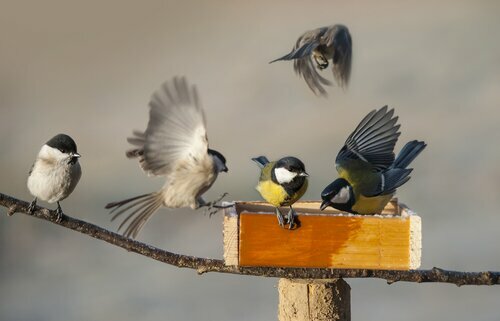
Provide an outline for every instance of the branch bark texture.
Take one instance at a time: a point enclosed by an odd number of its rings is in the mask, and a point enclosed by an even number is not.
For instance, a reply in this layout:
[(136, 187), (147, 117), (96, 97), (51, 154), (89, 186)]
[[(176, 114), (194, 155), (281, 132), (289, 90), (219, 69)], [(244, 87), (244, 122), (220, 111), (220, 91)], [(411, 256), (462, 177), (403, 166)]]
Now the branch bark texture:
[(60, 222), (56, 222), (56, 212), (42, 207), (37, 206), (32, 213), (28, 212), (29, 203), (4, 194), (0, 193), (0, 205), (7, 208), (7, 214), (22, 213), (71, 229), (122, 248), (128, 251), (137, 253), (155, 260), (181, 268), (195, 269), (200, 274), (210, 272), (229, 273), (234, 274), (295, 279), (325, 279), (348, 278), (375, 278), (384, 279), (390, 284), (400, 281), (423, 283), (428, 282), (438, 282), (454, 284), (458, 286), (467, 285), (491, 285), (500, 284), (500, 272), (487, 271), (483, 272), (467, 272), (453, 271), (435, 268), (428, 270), (412, 270), (408, 271), (386, 270), (351, 269), (288, 268), (256, 267), (244, 267), (226, 266), (223, 260), (197, 257), (169, 252), (135, 240), (127, 238), (119, 234), (107, 230), (93, 224), (64, 215)]

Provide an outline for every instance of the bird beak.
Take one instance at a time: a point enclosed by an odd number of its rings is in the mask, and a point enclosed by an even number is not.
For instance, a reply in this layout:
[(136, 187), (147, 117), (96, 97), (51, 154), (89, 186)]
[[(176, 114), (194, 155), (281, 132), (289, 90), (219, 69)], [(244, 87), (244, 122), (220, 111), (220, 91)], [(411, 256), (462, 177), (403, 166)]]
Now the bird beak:
[(224, 172), (228, 172), (228, 167), (227, 166), (223, 166), (225, 167), (221, 170)]
[(76, 153), (72, 153), (71, 152), (70, 157), (68, 161), (68, 164), (75, 164), (77, 162), (78, 158), (82, 157), (81, 156), (80, 154)]
[(320, 206), (320, 210), (322, 211), (327, 208), (327, 207), (331, 205), (331, 202), (328, 200), (323, 200), (323, 201)]
[(300, 175), (299, 176), (303, 177), (307, 177), (310, 175), (306, 172), (302, 172), (298, 174)]

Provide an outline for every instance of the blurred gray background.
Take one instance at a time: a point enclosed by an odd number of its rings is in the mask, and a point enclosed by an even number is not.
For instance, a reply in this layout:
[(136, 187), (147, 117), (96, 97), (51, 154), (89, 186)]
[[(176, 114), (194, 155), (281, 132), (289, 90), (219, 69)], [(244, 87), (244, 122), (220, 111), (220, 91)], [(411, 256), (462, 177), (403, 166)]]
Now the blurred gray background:
[[(304, 199), (317, 199), (323, 187), (336, 177), (334, 158), (347, 136), (368, 111), (386, 104), (395, 108), (403, 128), (397, 151), (409, 139), (424, 139), (429, 146), (414, 163), (413, 179), (397, 192), (400, 199), (420, 214), (423, 220), (423, 249), (422, 268), (440, 267), (459, 270), (500, 270), (500, 145), (500, 41), (499, 1), (378, 1), (374, 2), (346, 1), (116, 1), (22, 1), (0, 0), (0, 191), (27, 200), (32, 200), (25, 186), (28, 171), (40, 147), (52, 136), (63, 131), (77, 140), (84, 175), (72, 196), (61, 204), (67, 214), (116, 231), (117, 225), (103, 208), (106, 203), (159, 189), (164, 180), (146, 178), (135, 161), (125, 159), (126, 139), (133, 129), (145, 129), (150, 95), (165, 80), (175, 75), (186, 75), (197, 86), (206, 112), (211, 145), (228, 158), (229, 173), (221, 176), (208, 194), (209, 200), (228, 190), (231, 200), (258, 200), (254, 187), (259, 171), (249, 158), (263, 154), (273, 158), (294, 154), (304, 161), (312, 180)], [(183, 270), (147, 259), (63, 228), (22, 215), (7, 217), (3, 208), (0, 212), (0, 320), (277, 320), (277, 279), (216, 274), (197, 276), (193, 270)], [(499, 320), (500, 287), (399, 283), (389, 286), (382, 279), (348, 280), (352, 288), (352, 320)], [(329, 99), (317, 98), (293, 72), (291, 63), (267, 63), (289, 51), (302, 31), (335, 23), (345, 23), (350, 29), (355, 46), (350, 89), (329, 88)], [(145, 227), (138, 239), (176, 252), (209, 257), (222, 257), (222, 214), (210, 218), (201, 211), (162, 209)]]

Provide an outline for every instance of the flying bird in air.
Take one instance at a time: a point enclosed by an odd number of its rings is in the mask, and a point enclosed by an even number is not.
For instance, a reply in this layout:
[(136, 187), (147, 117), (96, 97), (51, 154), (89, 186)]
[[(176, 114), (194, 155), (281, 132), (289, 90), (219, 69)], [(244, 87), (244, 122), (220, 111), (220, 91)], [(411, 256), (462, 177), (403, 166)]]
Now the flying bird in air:
[(105, 208), (112, 209), (111, 214), (118, 209), (112, 220), (126, 212), (130, 212), (118, 229), (129, 223), (124, 232), (125, 236), (135, 238), (148, 219), (161, 207), (174, 208), (189, 207), (196, 209), (204, 206), (213, 207), (221, 207), (214, 202), (206, 202), (202, 196), (214, 183), (220, 172), (227, 172), (226, 159), (220, 152), (209, 148), (206, 127), (206, 119), (197, 94), (196, 88), (188, 84), (185, 78), (175, 78), (164, 83), (153, 95), (149, 104), (150, 109), (148, 126), (144, 132), (134, 131), (132, 136), (127, 141), (135, 147), (125, 153), (128, 158), (137, 158), (142, 169), (150, 176), (164, 176), (166, 181), (163, 187), (158, 191), (107, 204)]
[(326, 91), (324, 85), (333, 85), (329, 80), (321, 76), (318, 70), (322, 71), (328, 67), (331, 60), (333, 76), (339, 87), (346, 88), (350, 77), (352, 57), (352, 41), (351, 36), (347, 27), (341, 24), (337, 24), (332, 26), (324, 27), (309, 31), (300, 36), (291, 52), (283, 57), (274, 60), (269, 63), (271, 63), (282, 60), (294, 60), (294, 70), (298, 75), (303, 77), (310, 89), (317, 95), (321, 95), (326, 96)]

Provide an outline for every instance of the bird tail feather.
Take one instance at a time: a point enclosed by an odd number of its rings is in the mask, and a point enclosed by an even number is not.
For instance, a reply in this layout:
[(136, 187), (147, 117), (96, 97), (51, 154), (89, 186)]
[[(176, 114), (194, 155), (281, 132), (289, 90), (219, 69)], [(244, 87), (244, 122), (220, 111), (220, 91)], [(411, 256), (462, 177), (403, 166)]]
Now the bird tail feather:
[[(132, 210), (119, 226), (118, 230), (125, 226), (128, 221), (132, 220), (125, 230), (123, 235), (127, 237), (135, 238), (149, 218), (161, 207), (163, 203), (161, 195), (156, 192), (146, 194), (115, 202), (110, 203), (105, 206), (106, 209), (111, 209), (110, 214), (115, 214), (110, 221), (113, 221), (127, 211)], [(118, 210), (118, 212), (114, 212)]]
[(395, 160), (391, 166), (393, 168), (406, 169), (409, 165), (420, 153), (427, 145), (422, 141), (413, 140), (407, 143), (401, 150), (397, 156)]
[(252, 158), (253, 161), (257, 163), (257, 165), (261, 168), (265, 167), (265, 165), (269, 163), (269, 161), (266, 156), (260, 156), (258, 157)]

